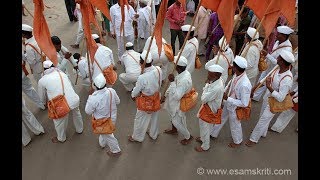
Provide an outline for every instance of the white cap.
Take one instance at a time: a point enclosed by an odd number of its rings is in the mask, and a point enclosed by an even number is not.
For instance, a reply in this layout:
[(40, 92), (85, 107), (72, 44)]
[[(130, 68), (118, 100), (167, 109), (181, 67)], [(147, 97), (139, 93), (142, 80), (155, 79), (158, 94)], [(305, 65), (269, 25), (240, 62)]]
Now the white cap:
[(52, 61), (51, 61), (48, 59), (46, 59), (43, 63), (43, 67), (45, 68), (49, 68), (53, 65)]
[(277, 29), (278, 32), (283, 34), (287, 34), (288, 35), (294, 32), (295, 31), (290, 28), (291, 27), (285, 26), (278, 26)]
[(241, 56), (239, 56), (237, 55), (234, 60), (234, 61), (240, 68), (245, 69), (247, 68), (247, 62), (245, 58)]
[[(248, 26), (247, 33), (252, 39), (257, 39), (259, 38), (259, 32), (257, 32), (257, 33), (256, 32), (256, 30), (255, 28), (249, 27)], [(255, 32), (257, 34), (254, 36), (256, 37), (254, 38), (253, 37)]]
[(95, 39), (99, 38), (99, 35), (96, 34), (92, 34), (92, 38)]
[(148, 4), (149, 0), (140, 0), (138, 1), (146, 5)]
[(129, 42), (127, 42), (126, 45), (126, 47), (130, 47), (134, 46), (133, 43)]
[[(147, 52), (145, 49), (141, 54), (141, 58), (144, 60), (145, 60)], [(148, 59), (147, 57), (146, 63), (151, 63), (152, 61), (151, 54), (149, 51)]]
[[(188, 32), (190, 28), (191, 25), (184, 25), (182, 26), (181, 27), (182, 31), (184, 31)], [(194, 25), (193, 27), (192, 25), (191, 31), (194, 31), (195, 29)]]
[[(226, 41), (226, 40), (225, 38), (223, 45), (224, 48), (221, 50), (225, 51), (229, 46)], [(224, 36), (219, 40), (219, 47), (222, 48), (222, 44)]]
[(280, 53), (280, 55), (283, 59), (289, 63), (294, 63), (295, 61), (294, 55), (289, 51), (285, 50), (282, 50)]
[(105, 86), (106, 82), (106, 80), (102, 73), (99, 73), (98, 77), (97, 75), (95, 79), (94, 78), (94, 83), (96, 87), (101, 88), (104, 86)]
[[(188, 61), (187, 60), (184, 56), (180, 56), (179, 60), (177, 65), (182, 66), (187, 66), (188, 65)], [(174, 56), (174, 63), (178, 62), (177, 61), (178, 56)]]
[(32, 32), (33, 28), (30, 26), (26, 24), (22, 24), (22, 29), (23, 31), (27, 31)]
[(214, 64), (210, 66), (206, 69), (211, 72), (216, 72), (223, 73), (224, 70), (220, 65)]

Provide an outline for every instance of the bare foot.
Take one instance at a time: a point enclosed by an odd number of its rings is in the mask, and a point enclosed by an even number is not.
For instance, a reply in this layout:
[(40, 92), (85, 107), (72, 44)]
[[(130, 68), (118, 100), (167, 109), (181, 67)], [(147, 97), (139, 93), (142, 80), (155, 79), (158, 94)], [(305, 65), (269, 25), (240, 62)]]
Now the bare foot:
[(209, 150), (205, 150), (200, 147), (202, 146), (196, 146), (194, 149), (198, 152), (204, 152)]
[(131, 135), (129, 135), (128, 138), (129, 141), (132, 142), (140, 142), (138, 141), (133, 139)]
[(197, 137), (195, 140), (200, 143), (203, 143), (201, 139), (201, 137)]
[(58, 137), (54, 137), (51, 139), (53, 143), (65, 143), (60, 141), (56, 138)]
[(121, 155), (121, 151), (116, 153), (112, 153), (109, 149), (109, 151), (107, 151), (107, 154), (112, 157), (116, 157)]
[(270, 128), (268, 128), (268, 131), (275, 132), (276, 133), (280, 133)]
[(180, 141), (181, 144), (186, 145), (190, 143), (193, 139), (193, 135), (192, 137), (191, 135), (189, 139), (184, 139)]
[(170, 129), (166, 129), (164, 132), (164, 133), (173, 135), (177, 135), (178, 134), (177, 130)]
[(246, 146), (251, 147), (255, 145), (256, 144), (258, 143), (253, 142), (250, 140), (248, 140), (245, 144)]
[(233, 142), (232, 142), (228, 144), (228, 147), (232, 148), (236, 148), (240, 146), (241, 146), (242, 143), (236, 144)]

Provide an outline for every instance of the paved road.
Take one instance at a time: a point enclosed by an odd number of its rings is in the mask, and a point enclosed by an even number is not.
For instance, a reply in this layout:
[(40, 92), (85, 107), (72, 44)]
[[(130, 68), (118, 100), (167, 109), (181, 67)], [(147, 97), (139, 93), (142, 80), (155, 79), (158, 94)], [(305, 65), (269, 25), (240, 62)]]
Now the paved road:
[[(53, 144), (50, 138), (55, 135), (53, 122), (47, 119), (47, 110), (43, 111), (38, 108), (26, 97), (27, 106), (33, 112), (45, 129), (46, 133), (40, 137), (32, 135), (32, 142), (26, 147), (22, 147), (22, 176), (24, 180), (68, 180), (131, 179), (135, 180), (150, 179), (211, 179), (216, 178), (224, 180), (236, 179), (257, 180), (255, 179), (268, 180), (284, 179), (291, 180), (298, 178), (298, 135), (295, 131), (298, 125), (298, 117), (297, 114), (281, 135), (269, 131), (266, 138), (262, 138), (256, 147), (249, 148), (244, 145), (237, 149), (228, 149), (227, 144), (232, 140), (228, 122), (223, 128), (217, 140), (211, 140), (211, 149), (205, 153), (198, 153), (193, 149), (198, 143), (194, 141), (186, 146), (180, 145), (181, 135), (172, 136), (161, 133), (156, 141), (152, 141), (147, 135), (142, 144), (128, 143), (127, 136), (133, 132), (133, 122), (137, 107), (118, 80), (114, 87), (121, 100), (118, 110), (117, 129), (115, 133), (122, 150), (122, 155), (117, 158), (107, 157), (106, 150), (99, 147), (97, 136), (92, 133), (89, 116), (85, 114), (84, 109), (88, 94), (81, 86), (81, 80), (75, 88), (80, 97), (80, 108), (84, 122), (84, 132), (80, 135), (76, 134), (71, 118), (67, 131), (67, 141), (62, 144)], [(46, 5), (55, 6), (51, 9), (45, 9), (45, 16), (48, 22), (51, 34), (59, 36), (66, 47), (74, 53), (81, 51), (72, 49), (68, 46), (74, 43), (76, 37), (77, 23), (70, 23), (67, 14), (63, 0), (46, 0)], [(253, 104), (252, 119), (242, 123), (244, 140), (248, 139), (251, 131), (257, 123), (261, 102)], [(197, 107), (187, 113), (187, 119), (188, 129), (194, 137), (199, 136), (199, 126), (196, 114), (200, 104), (198, 103)], [(201, 94), (207, 72), (203, 69), (193, 72), (193, 84), (197, 91)], [(169, 117), (166, 111), (161, 110), (159, 114), (159, 124), (161, 132), (170, 126)], [(116, 59), (117, 48), (115, 40), (108, 38), (107, 43), (113, 52)], [(281, 173), (286, 169), (290, 169), (291, 175), (274, 176), (265, 174), (273, 171)], [(167, 21), (163, 32), (165, 40), (171, 40)], [(228, 171), (229, 175), (217, 175), (210, 169)], [(23, 23), (32, 24), (32, 19), (30, 15), (22, 19)], [(33, 12), (33, 5), (31, 0), (25, 0), (29, 10)], [(251, 170), (251, 175), (232, 175), (229, 173), (250, 174)], [(124, 72), (122, 68), (118, 65), (118, 73)], [(200, 174), (205, 170), (202, 176), (197, 173), (198, 168)], [(191, 23), (191, 17), (186, 20)], [(75, 76), (71, 75), (74, 83)]]

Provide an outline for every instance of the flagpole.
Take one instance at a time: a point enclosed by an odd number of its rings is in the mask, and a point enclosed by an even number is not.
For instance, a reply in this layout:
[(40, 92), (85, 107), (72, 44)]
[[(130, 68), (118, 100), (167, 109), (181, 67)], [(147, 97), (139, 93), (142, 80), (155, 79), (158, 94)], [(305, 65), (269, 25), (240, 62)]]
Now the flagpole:
[(33, 19), (34, 17), (30, 11), (25, 7), (24, 7), (26, 11), (30, 14)]

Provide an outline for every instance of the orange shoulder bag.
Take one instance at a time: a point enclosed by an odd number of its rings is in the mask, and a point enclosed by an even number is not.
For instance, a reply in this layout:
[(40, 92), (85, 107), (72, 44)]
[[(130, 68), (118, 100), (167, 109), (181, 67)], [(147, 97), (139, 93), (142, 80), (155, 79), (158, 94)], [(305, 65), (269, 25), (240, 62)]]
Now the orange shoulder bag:
[(102, 69), (98, 62), (97, 62), (95, 58), (94, 59), (94, 60), (103, 74), (105, 78), (107, 83), (111, 85), (114, 85), (117, 79), (117, 74), (113, 69), (114, 65), (113, 67), (113, 64), (111, 64), (106, 68), (103, 70)]

